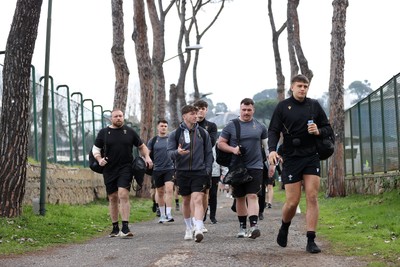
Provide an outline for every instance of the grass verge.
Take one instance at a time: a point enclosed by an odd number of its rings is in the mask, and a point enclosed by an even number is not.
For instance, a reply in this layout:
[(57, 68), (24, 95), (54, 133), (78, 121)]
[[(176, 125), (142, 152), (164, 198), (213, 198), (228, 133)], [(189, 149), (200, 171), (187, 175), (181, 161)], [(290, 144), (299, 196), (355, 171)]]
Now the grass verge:
[[(400, 192), (395, 190), (378, 195), (352, 195), (342, 198), (326, 198), (322, 192), (319, 197), (319, 204), (320, 212), (318, 230), (318, 236), (322, 237), (330, 242), (332, 246), (332, 252), (339, 255), (359, 256), (368, 260), (370, 266), (400, 266), (400, 244), (399, 240), (400, 232)], [(275, 201), (284, 202), (284, 191), (280, 190), (276, 190), (274, 195)], [(304, 214), (306, 210), (305, 198), (303, 193), (300, 204), (301, 209)]]
[[(28, 252), (35, 251), (63, 244), (80, 243), (88, 240), (94, 237), (107, 235), (111, 229), (111, 225), (108, 210), (108, 203), (105, 199), (85, 205), (56, 205), (46, 204), (46, 212), (45, 216), (35, 215), (32, 210), (32, 206), (23, 206), (23, 215), (17, 218), (10, 219), (0, 218), (0, 255), (22, 254)], [(151, 210), (152, 200), (133, 198), (131, 201), (131, 207), (133, 212), (131, 212), (130, 223), (153, 219), (154, 215)]]

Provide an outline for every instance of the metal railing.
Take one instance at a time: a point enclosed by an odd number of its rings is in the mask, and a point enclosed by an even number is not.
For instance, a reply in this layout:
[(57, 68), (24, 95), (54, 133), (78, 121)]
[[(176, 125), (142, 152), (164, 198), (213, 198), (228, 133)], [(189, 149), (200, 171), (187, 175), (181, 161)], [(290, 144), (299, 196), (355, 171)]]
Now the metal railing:
[[(400, 123), (399, 104), (400, 72), (379, 88), (350, 108), (345, 111), (345, 141), (344, 139), (345, 153), (344, 157), (345, 165), (345, 175), (349, 176), (364, 175), (380, 173), (385, 173), (400, 170), (400, 164), (399, 160), (400, 152)], [(326, 162), (322, 162), (322, 176), (326, 177), (327, 166)]]

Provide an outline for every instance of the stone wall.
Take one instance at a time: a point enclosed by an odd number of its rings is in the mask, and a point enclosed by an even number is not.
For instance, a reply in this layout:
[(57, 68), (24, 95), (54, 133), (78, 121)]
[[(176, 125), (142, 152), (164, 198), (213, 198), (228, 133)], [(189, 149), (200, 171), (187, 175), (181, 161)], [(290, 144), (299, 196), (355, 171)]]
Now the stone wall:
[[(345, 179), (346, 193), (347, 195), (354, 194), (378, 194), (382, 193), (386, 191), (395, 190), (400, 190), (400, 175), (398, 172), (379, 174), (359, 176), (347, 177)], [(321, 178), (321, 190), (326, 192), (327, 184), (327, 178)]]
[[(46, 181), (46, 203), (55, 204), (59, 203), (78, 204), (83, 204), (90, 203), (98, 197), (101, 198), (106, 198), (106, 193), (102, 175), (93, 172), (88, 168), (76, 168), (50, 164), (47, 166)], [(33, 198), (39, 198), (40, 194), (40, 175), (41, 169), (39, 165), (28, 164), (27, 171), (27, 177), (25, 190), (24, 204), (31, 204)]]

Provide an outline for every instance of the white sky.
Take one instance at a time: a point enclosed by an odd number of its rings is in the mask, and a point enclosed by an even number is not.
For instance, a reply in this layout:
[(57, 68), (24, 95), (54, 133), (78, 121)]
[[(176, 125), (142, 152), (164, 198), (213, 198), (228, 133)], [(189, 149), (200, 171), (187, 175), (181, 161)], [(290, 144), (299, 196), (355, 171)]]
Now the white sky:
[[(267, 0), (235, 0), (225, 4), (224, 10), (216, 23), (204, 36), (201, 43), (204, 48), (200, 52), (198, 75), (200, 91), (204, 93), (212, 92), (211, 98), (214, 103), (225, 102), (232, 111), (238, 109), (241, 98), (250, 97), (265, 89), (276, 88), (276, 79), (270, 27), (267, 9)], [(54, 79), (55, 86), (66, 83), (72, 92), (81, 91), (84, 97), (93, 99), (95, 104), (100, 104), (105, 109), (112, 109), (115, 76), (111, 55), (112, 34), (111, 11), (111, 1), (83, 0), (57, 1), (53, 0), (50, 74)], [(353, 81), (367, 79), (371, 84), (372, 89), (376, 89), (400, 71), (400, 54), (398, 50), (398, 13), (400, 9), (400, 0), (382, 0), (378, 2), (370, 0), (351, 0), (347, 12), (345, 58), (345, 89)], [(300, 22), (300, 36), (303, 50), (314, 75), (309, 97), (318, 97), (328, 90), (329, 80), (332, 1), (301, 0), (298, 10)], [(124, 1), (125, 27), (126, 36), (125, 51), (130, 71), (130, 89), (139, 88), (134, 46), (131, 36), (133, 29), (133, 1)], [(39, 28), (39, 32), (32, 63), (40, 75), (44, 75), (45, 45), (48, 1), (44, 0)], [(17, 0), (7, 0), (1, 2), (0, 15), (0, 49), (4, 51)], [(175, 13), (167, 15), (166, 36), (166, 59), (176, 55), (177, 26), (170, 21), (175, 19)], [(177, 82), (179, 71), (178, 58), (164, 63), (168, 96), (169, 84)], [(286, 9), (286, 1), (274, 0), (273, 7), (276, 25), (280, 27), (284, 20)], [(290, 77), (287, 58), (286, 33), (280, 37), (280, 48), (285, 77)], [(186, 93), (193, 92), (191, 77), (187, 77)], [(5, 57), (0, 55), (0, 63)]]

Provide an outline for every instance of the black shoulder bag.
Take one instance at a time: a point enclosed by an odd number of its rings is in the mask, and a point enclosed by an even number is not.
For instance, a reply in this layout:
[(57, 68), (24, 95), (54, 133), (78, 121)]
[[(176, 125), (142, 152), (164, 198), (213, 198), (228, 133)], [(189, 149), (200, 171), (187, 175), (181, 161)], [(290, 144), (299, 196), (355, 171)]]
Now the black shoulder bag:
[[(92, 171), (102, 174), (104, 169), (104, 166), (100, 166), (98, 162), (94, 157), (93, 152), (92, 154), (92, 149), (90, 149), (88, 157), (89, 157), (89, 166)], [(104, 146), (101, 150), (101, 156), (102, 158), (106, 157), (106, 147), (107, 131), (105, 131)]]
[[(249, 174), (245, 165), (243, 162), (242, 156), (238, 156), (233, 165), (229, 166), (229, 170), (227, 174), (225, 176), (223, 180), (223, 184), (228, 184), (234, 186), (238, 186), (249, 182), (253, 180), (253, 177)], [(236, 132), (238, 143), (239, 148), (240, 146), (240, 125), (238, 119), (236, 119), (232, 121), (235, 123), (236, 128)], [(228, 153), (231, 155), (232, 157), (232, 153)]]
[[(334, 134), (333, 130), (330, 125), (329, 128), (329, 134), (326, 136), (316, 136), (316, 147), (318, 155), (320, 160), (325, 160), (329, 158), (334, 152), (335, 137)], [(311, 108), (312, 118), (314, 115), (314, 108), (315, 102), (313, 99), (311, 102)]]

